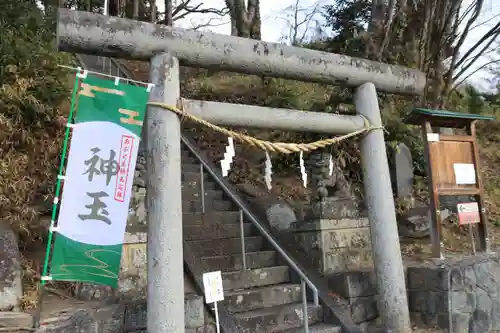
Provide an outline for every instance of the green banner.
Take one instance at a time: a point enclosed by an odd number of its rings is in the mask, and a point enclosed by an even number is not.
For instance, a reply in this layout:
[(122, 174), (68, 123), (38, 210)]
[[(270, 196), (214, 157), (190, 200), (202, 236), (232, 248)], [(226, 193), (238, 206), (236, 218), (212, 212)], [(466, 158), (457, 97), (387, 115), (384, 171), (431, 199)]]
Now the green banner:
[(66, 173), (62, 178), (64, 182), (54, 244), (49, 275), (53, 280), (76, 281), (102, 284), (116, 287), (120, 268), (121, 254), (127, 219), (139, 142), (149, 94), (145, 86), (136, 86), (112, 81), (89, 75), (80, 82), (76, 96), (76, 121), (73, 128)]

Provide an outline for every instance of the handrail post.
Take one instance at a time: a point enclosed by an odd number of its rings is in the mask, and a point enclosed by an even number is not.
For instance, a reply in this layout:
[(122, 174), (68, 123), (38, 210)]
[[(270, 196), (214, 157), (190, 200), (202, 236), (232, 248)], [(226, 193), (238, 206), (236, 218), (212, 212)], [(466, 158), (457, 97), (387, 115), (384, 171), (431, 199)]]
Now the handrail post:
[(245, 238), (244, 224), (243, 213), (243, 212), (240, 208), (239, 212), (240, 232), (241, 243), (242, 259), (243, 270), (247, 270), (246, 259)]
[(309, 333), (308, 310), (307, 297), (305, 280), (301, 279), (301, 290), (303, 306), (303, 317), (304, 333)]
[(202, 213), (205, 213), (205, 198), (204, 179), (204, 169), (203, 164), (200, 163), (200, 183), (201, 191), (200, 195), (201, 197)]
[(315, 307), (319, 306), (319, 301), (318, 290), (314, 285), (314, 288), (312, 288), (313, 295), (313, 299), (314, 305)]

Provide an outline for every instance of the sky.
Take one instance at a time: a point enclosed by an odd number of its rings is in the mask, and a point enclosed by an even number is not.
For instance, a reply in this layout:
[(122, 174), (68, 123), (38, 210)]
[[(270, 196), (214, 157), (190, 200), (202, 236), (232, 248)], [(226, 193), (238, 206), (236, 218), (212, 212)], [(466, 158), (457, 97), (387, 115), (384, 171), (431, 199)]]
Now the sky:
[[(286, 12), (286, 8), (295, 5), (295, 0), (272, 0), (259, 2), (261, 6), (262, 28), (262, 40), (270, 42), (283, 42), (283, 36), (287, 34)], [(476, 23), (483, 22), (496, 17), (498, 18), (479, 26), (471, 31), (461, 50), (464, 52), (486, 33), (490, 27), (500, 19), (500, 0), (486, 0), (480, 17)], [(183, 19), (175, 22), (176, 27), (191, 28), (205, 22), (211, 18), (211, 23), (215, 25), (207, 29), (213, 32), (223, 34), (230, 34), (230, 26), (228, 18), (218, 19), (214, 16), (209, 16), (206, 14), (192, 14)], [(488, 71), (479, 71), (468, 80), (481, 90), (489, 90), (491, 85), (488, 81), (489, 75)], [(192, 0), (197, 3), (203, 2), (205, 7), (224, 8), (224, 0)], [(311, 8), (319, 1), (311, 0), (300, 0), (300, 8)], [(469, 72), (474, 70), (489, 60), (489, 59), (483, 56)], [(157, 0), (157, 5), (160, 12), (164, 10), (163, 0)], [(471, 0), (464, 0), (465, 7), (473, 1)], [(319, 0), (320, 4), (329, 2), (325, 0)], [(314, 31), (313, 26), (309, 31)], [(321, 19), (320, 14), (316, 18)]]

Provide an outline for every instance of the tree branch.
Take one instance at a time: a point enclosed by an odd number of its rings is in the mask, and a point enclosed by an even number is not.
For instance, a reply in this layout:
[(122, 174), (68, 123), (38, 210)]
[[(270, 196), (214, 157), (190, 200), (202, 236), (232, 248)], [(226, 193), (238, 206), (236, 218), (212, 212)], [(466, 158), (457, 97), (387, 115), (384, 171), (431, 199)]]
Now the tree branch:
[[(491, 28), (488, 32), (473, 45), (455, 65), (455, 69), (461, 66), (471, 55), (478, 48), (492, 36), (498, 36), (498, 32), (500, 31), (500, 22), (498, 22), (495, 26)], [(491, 41), (490, 40), (490, 45), (493, 41), (495, 40)], [(484, 47), (483, 50), (485, 50)]]
[(492, 60), (482, 65), (470, 73), (464, 78), (454, 85), (453, 89), (450, 92), (450, 93), (455, 90), (461, 85), (468, 79), (475, 74), (480, 71), (491, 65), (496, 63), (500, 63), (500, 59), (495, 59), (497, 60)]

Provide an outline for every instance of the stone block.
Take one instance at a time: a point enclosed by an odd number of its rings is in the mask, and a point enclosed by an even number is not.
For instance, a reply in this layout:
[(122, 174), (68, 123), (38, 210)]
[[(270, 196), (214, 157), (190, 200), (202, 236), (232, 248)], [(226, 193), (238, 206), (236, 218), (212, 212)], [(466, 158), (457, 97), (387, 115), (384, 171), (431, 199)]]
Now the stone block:
[(430, 315), (425, 313), (417, 312), (410, 312), (410, 316), (412, 323), (418, 327), (425, 328), (433, 327), (438, 327), (447, 329), (448, 327), (449, 318), (448, 314), (438, 314)]
[(67, 313), (60, 316), (56, 317), (49, 318), (43, 321), (43, 324), (40, 328), (36, 330), (36, 333), (93, 333), (98, 332), (99, 327), (98, 323), (92, 315), (91, 311), (85, 310), (79, 310), (72, 313)]
[(375, 276), (374, 272), (370, 271), (352, 271), (350, 272), (342, 272), (328, 277), (328, 281), (329, 289), (341, 297), (348, 298), (372, 296), (376, 294), (377, 292)]
[[(454, 333), (468, 332), (473, 333), (488, 332), (486, 331), (475, 331), (471, 330), (471, 323), (472, 315), (469, 313), (456, 313), (451, 315), (451, 326), (452, 324), (450, 331)], [(449, 324), (445, 326), (445, 325), (444, 321), (440, 326), (444, 328), (444, 327), (448, 328)]]
[(378, 316), (377, 300), (377, 296), (370, 296), (366, 297), (357, 297), (350, 299), (351, 319), (357, 324), (368, 321), (376, 319)]
[(360, 249), (340, 248), (333, 252), (325, 253), (322, 259), (321, 269), (324, 274), (329, 274), (354, 270), (361, 270), (373, 268), (373, 258), (371, 249)]
[(341, 248), (358, 249), (368, 248), (370, 245), (370, 232), (369, 228), (355, 228), (353, 229), (331, 230), (322, 233), (322, 248), (325, 252), (329, 252), (335, 249)]
[(408, 289), (427, 290), (448, 290), (448, 273), (445, 268), (435, 267), (407, 267)]
[(279, 230), (288, 230), (293, 222), (298, 221), (295, 213), (288, 203), (283, 201), (269, 206), (266, 210), (267, 219), (270, 225), (275, 228)]
[(345, 229), (360, 228), (369, 227), (369, 220), (366, 218), (345, 218), (341, 219), (317, 219), (312, 221), (306, 222), (298, 222), (293, 224), (293, 232), (302, 232), (324, 230), (332, 230)]
[(115, 304), (113, 305), (98, 308), (95, 310), (94, 317), (99, 324), (99, 333), (123, 333), (123, 326), (125, 311), (125, 306), (122, 304)]
[[(118, 287), (121, 297), (128, 299), (136, 299), (145, 298), (147, 287), (147, 243), (129, 243), (123, 245), (122, 253), (121, 266)], [(139, 239), (140, 235), (136, 238)]]
[(127, 226), (135, 227), (140, 226), (147, 226), (147, 213), (145, 199), (146, 201), (146, 188), (134, 185), (132, 191), (132, 195), (129, 208), (129, 213), (127, 221)]
[(321, 273), (326, 274), (350, 270), (356, 270), (373, 267), (372, 255), (370, 237), (370, 231), (368, 225), (368, 219), (364, 218), (346, 218), (344, 219), (321, 219), (305, 223), (295, 223), (292, 228), (292, 233), (295, 240), (307, 254), (311, 264), (318, 269)]
[(374, 272), (370, 271), (353, 271), (349, 272), (344, 272), (335, 274), (328, 277), (328, 289), (341, 297), (347, 298), (371, 296), (377, 294), (377, 285)]
[(124, 239), (124, 244), (139, 244), (143, 243), (143, 244), (147, 243), (147, 227), (134, 228), (130, 227), (126, 229), (126, 231)]
[(76, 283), (73, 292), (74, 297), (79, 300), (86, 301), (103, 301), (107, 300), (108, 301), (116, 299), (117, 295), (116, 290), (108, 286), (95, 284), (85, 283)]
[[(462, 290), (463, 291), (448, 291), (449, 302), (451, 305), (451, 309), (452, 313), (471, 313), (474, 311), (477, 302), (476, 297), (476, 293), (474, 292)], [(491, 303), (491, 299), (487, 299), (490, 301)], [(448, 311), (448, 307), (447, 308)]]
[(194, 295), (190, 295), (185, 297), (185, 328), (198, 328), (204, 326), (204, 299), (202, 296)]
[(140, 301), (128, 303), (125, 306), (124, 318), (123, 325), (123, 331), (128, 332), (142, 329), (146, 329), (147, 325), (147, 304), (145, 300), (144, 301)]
[[(126, 303), (123, 324), (123, 331), (126, 332), (135, 331), (143, 329), (146, 329), (147, 321), (147, 304), (145, 300)], [(191, 295), (185, 297), (184, 305), (185, 309), (185, 324), (186, 328), (196, 328), (204, 326), (204, 305), (202, 296)]]
[(409, 148), (403, 143), (400, 143), (397, 148), (394, 158), (395, 171), (397, 190), (397, 196), (400, 198), (404, 198), (408, 197), (412, 195), (413, 185), (413, 162), (411, 152)]
[[(473, 272), (467, 276), (470, 285), (476, 284), (477, 288), (481, 289), (485, 291), (490, 295), (497, 294), (499, 289), (500, 281), (500, 265), (498, 262), (490, 261), (485, 261), (483, 262), (477, 263), (472, 266)], [(475, 275), (476, 279), (472, 279), (473, 275)]]
[(359, 218), (360, 214), (359, 208), (357, 203), (353, 200), (349, 198), (344, 199), (338, 198), (330, 198), (330, 197), (325, 200), (321, 201), (317, 201), (312, 204), (313, 218), (332, 219), (355, 218)]
[(19, 327), (28, 328), (32, 327), (33, 323), (33, 317), (31, 314), (20, 312), (0, 312), (0, 328), (4, 328)]
[(420, 291), (414, 290), (409, 290), (408, 293), (408, 299), (409, 307), (410, 311), (422, 313), (433, 317), (438, 314), (448, 313), (448, 291), (428, 291), (424, 290)]
[(7, 222), (0, 221), (0, 311), (5, 311), (18, 310), (20, 306), (20, 301), (23, 294), (21, 276), (20, 255), (16, 236)]

